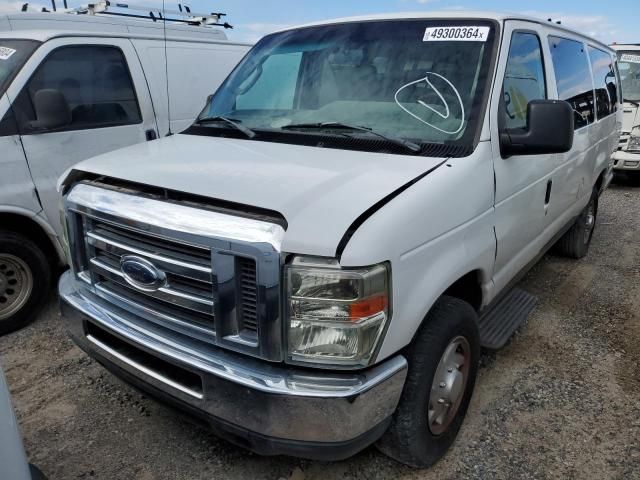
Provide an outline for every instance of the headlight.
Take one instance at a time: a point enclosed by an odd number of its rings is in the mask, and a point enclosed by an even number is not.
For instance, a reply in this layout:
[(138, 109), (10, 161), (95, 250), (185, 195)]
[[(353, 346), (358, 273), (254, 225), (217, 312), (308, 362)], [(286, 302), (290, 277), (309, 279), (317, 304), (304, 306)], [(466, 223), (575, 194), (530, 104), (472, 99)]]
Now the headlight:
[(298, 362), (352, 366), (365, 366), (370, 362), (389, 316), (389, 268), (383, 264), (357, 269), (342, 269), (336, 260), (330, 260), (296, 256), (286, 268), (286, 280), (288, 315), (288, 354), (291, 361)]
[(636, 127), (632, 130), (627, 146), (627, 151), (636, 151), (634, 152), (640, 151), (640, 127)]

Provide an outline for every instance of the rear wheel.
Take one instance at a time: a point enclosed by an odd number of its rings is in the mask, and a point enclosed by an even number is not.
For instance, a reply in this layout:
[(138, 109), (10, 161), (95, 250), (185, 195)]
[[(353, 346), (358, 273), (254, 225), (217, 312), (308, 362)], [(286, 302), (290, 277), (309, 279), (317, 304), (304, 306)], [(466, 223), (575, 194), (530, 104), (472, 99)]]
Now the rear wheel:
[(456, 298), (442, 297), (431, 310), (407, 352), (409, 370), (403, 393), (390, 427), (377, 444), (382, 452), (400, 462), (414, 467), (423, 468), (433, 465), (447, 452), (455, 439), (465, 416), (474, 388), (480, 354), (480, 344), (476, 313), (469, 304)]
[(570, 258), (579, 259), (587, 255), (595, 228), (597, 218), (598, 204), (598, 191), (594, 188), (589, 202), (579, 216), (574, 224), (556, 244), (556, 248), (557, 252)]
[(22, 235), (16, 233), (0, 231), (0, 334), (8, 333), (24, 326), (34, 319), (45, 300), (51, 281), (51, 266), (41, 249), (33, 242)]

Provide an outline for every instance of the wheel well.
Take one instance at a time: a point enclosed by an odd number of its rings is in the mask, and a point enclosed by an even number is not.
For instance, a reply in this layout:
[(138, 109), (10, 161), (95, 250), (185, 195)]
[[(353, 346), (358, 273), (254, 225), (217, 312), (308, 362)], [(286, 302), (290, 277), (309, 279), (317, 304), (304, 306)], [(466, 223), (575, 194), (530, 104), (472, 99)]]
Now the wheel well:
[(600, 174), (595, 183), (595, 188), (599, 191), (597, 192), (601, 192), (601, 188), (603, 184), (606, 171), (607, 170), (603, 170)]
[(482, 305), (483, 297), (481, 283), (481, 272), (476, 270), (468, 273), (454, 283), (442, 294), (445, 295), (457, 298), (467, 302), (477, 311), (479, 311)]
[(23, 215), (11, 213), (0, 213), (0, 229), (19, 233), (30, 239), (40, 247), (45, 255), (49, 260), (52, 266), (54, 267), (60, 264), (59, 256), (49, 236), (37, 222)]

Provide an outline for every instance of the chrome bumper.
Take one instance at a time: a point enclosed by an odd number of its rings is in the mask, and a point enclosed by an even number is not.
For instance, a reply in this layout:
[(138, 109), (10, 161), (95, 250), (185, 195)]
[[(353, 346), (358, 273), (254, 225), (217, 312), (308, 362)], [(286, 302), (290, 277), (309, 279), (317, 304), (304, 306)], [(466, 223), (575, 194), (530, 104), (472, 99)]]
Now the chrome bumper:
[(63, 321), (72, 339), (84, 350), (117, 374), (140, 388), (206, 419), (219, 431), (235, 432), (233, 441), (263, 454), (290, 454), (313, 458), (327, 458), (317, 454), (325, 446), (340, 444), (342, 454), (328, 456), (332, 458), (346, 457), (376, 440), (384, 430), (399, 401), (406, 375), (407, 363), (404, 357), (398, 356), (362, 372), (313, 371), (269, 363), (212, 347), (206, 353), (179, 342), (159, 335), (150, 328), (142, 328), (128, 312), (118, 310), (75, 281), (69, 271), (60, 278), (59, 289)]
[(621, 171), (640, 171), (640, 153), (634, 153), (620, 150), (615, 152), (612, 156), (612, 158), (614, 161), (614, 170)]

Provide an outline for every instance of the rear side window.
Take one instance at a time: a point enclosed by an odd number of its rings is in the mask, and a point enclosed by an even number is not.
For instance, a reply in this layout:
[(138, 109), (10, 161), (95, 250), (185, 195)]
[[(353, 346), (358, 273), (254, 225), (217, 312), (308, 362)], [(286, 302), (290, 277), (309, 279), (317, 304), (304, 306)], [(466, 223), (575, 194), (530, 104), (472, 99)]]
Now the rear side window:
[(59, 48), (49, 55), (30, 80), (26, 93), (32, 105), (35, 94), (41, 89), (55, 89), (61, 92), (69, 105), (71, 112), (71, 124), (64, 130), (75, 130), (141, 123), (141, 114), (130, 74), (123, 54), (118, 48), (106, 46), (71, 46)]
[(597, 118), (603, 118), (615, 112), (617, 107), (617, 87), (616, 76), (614, 68), (614, 60), (610, 54), (602, 50), (592, 47), (588, 47), (595, 87), (596, 105)]
[(588, 125), (594, 122), (595, 114), (593, 91), (593, 84), (586, 51), (583, 43), (568, 39), (550, 36), (549, 39), (559, 98), (569, 102), (574, 110), (575, 128), (577, 129)]
[(531, 100), (546, 99), (546, 90), (544, 68), (541, 46), (538, 36), (532, 33), (516, 32), (513, 35), (508, 57), (503, 87), (504, 105), (503, 124), (506, 129), (526, 128), (527, 105)]

